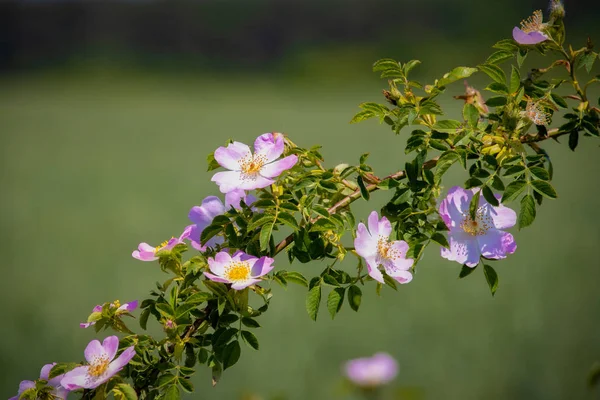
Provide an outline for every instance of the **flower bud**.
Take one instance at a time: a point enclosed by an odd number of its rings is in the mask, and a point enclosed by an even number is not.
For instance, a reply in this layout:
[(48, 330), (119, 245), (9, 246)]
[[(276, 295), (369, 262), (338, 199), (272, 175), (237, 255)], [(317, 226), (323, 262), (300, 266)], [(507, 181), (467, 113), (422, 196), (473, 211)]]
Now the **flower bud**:
[(564, 18), (565, 14), (565, 9), (563, 4), (561, 0), (550, 0), (549, 7), (549, 9), (550, 19), (556, 21), (561, 20)]

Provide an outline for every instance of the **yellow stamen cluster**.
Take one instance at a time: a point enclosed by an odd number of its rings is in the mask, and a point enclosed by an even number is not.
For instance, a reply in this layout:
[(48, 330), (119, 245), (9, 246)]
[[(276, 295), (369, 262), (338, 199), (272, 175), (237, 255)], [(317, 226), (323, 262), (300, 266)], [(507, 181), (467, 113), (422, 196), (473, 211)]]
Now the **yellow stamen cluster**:
[(121, 305), (120, 301), (118, 300), (116, 300), (110, 305), (115, 308), (119, 308)]
[(245, 281), (250, 279), (250, 266), (247, 262), (239, 261), (233, 261), (225, 268), (224, 277), (232, 282), (236, 282)]
[(550, 116), (544, 109), (540, 102), (535, 102), (528, 98), (525, 114), (535, 125), (548, 125)]
[(108, 368), (110, 361), (106, 355), (98, 357), (96, 357), (93, 359), (88, 368), (88, 372), (90, 376), (95, 377), (99, 377), (105, 373)]
[(460, 225), (460, 228), (466, 233), (472, 236), (480, 236), (486, 234), (489, 229), (493, 227), (493, 223), (491, 217), (485, 213), (483, 209), (479, 209), (477, 212), (475, 220), (474, 220), (468, 215), (466, 215)]
[(244, 180), (256, 180), (258, 174), (266, 162), (267, 160), (265, 156), (260, 154), (255, 155), (249, 154), (238, 161), (241, 169), (241, 178)]
[(533, 13), (533, 15), (526, 19), (521, 22), (521, 30), (526, 33), (536, 32), (541, 30), (543, 23), (543, 15), (541, 10), (538, 10)]
[(396, 249), (392, 247), (393, 242), (390, 242), (388, 238), (383, 236), (379, 236), (377, 247), (378, 254), (381, 259), (390, 260), (395, 260), (401, 257), (401, 252)]

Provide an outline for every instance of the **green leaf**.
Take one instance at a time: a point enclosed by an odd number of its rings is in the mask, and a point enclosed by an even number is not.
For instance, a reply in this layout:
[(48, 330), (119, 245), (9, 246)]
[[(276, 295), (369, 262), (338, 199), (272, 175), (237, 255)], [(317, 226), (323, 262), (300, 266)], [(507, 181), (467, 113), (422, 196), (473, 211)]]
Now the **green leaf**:
[(179, 377), (178, 380), (179, 383), (185, 392), (189, 393), (193, 393), (194, 391), (194, 387), (190, 380), (190, 379)]
[(476, 219), (477, 211), (479, 208), (479, 201), (481, 194), (481, 190), (480, 190), (475, 193), (474, 194), (471, 200), (469, 208), (469, 214), (472, 220), (475, 221)]
[(180, 391), (178, 386), (174, 384), (174, 385), (169, 386), (165, 392), (163, 393), (163, 397), (161, 397), (161, 400), (180, 400)]
[(376, 113), (372, 111), (367, 110), (363, 110), (355, 115), (350, 122), (351, 124), (358, 123), (371, 118), (376, 117)]
[(176, 376), (170, 373), (166, 373), (168, 374), (161, 375), (158, 379), (155, 386), (159, 388), (165, 386), (173, 384), (176, 378)]
[(197, 305), (212, 299), (214, 298), (214, 295), (210, 293), (206, 292), (198, 292), (188, 297), (185, 301), (186, 304), (195, 304)]
[(548, 171), (546, 169), (539, 167), (533, 167), (529, 168), (529, 170), (533, 175), (542, 180), (546, 181), (550, 179)]
[(526, 227), (532, 224), (535, 219), (536, 215), (536, 210), (535, 201), (532, 195), (528, 194), (521, 199), (521, 206), (518, 217), (519, 229)]
[(525, 181), (519, 180), (521, 181), (513, 181), (507, 186), (502, 198), (501, 203), (505, 204), (515, 199), (526, 189), (527, 185)]
[(467, 103), (466, 102), (463, 108), (463, 116), (465, 120), (472, 127), (476, 127), (479, 119), (479, 112), (475, 106), (471, 104)]
[(60, 375), (62, 375), (66, 373), (79, 366), (79, 364), (75, 363), (58, 363), (52, 367), (49, 373), (48, 379), (52, 379)]
[(250, 331), (242, 330), (241, 335), (245, 342), (249, 345), (255, 350), (259, 350), (259, 344), (258, 340), (255, 335), (251, 332)]
[(362, 176), (358, 176), (357, 178), (357, 182), (360, 189), (361, 195), (364, 199), (368, 201), (370, 198), (370, 194), (366, 187), (364, 182)]
[(436, 166), (436, 170), (434, 174), (434, 180), (439, 183), (443, 175), (455, 162), (459, 160), (460, 156), (459, 154), (453, 151), (449, 151), (442, 154), (438, 160)]
[(318, 313), (320, 303), (321, 299), (321, 285), (316, 285), (308, 292), (306, 300), (306, 308), (310, 318), (315, 321), (316, 321)]
[(202, 281), (205, 286), (212, 292), (221, 297), (226, 297), (228, 294), (228, 289), (223, 283), (211, 281), (211, 280), (206, 279)]
[(592, 388), (600, 384), (600, 362), (596, 362), (589, 371), (587, 380), (588, 384), (589, 387)]
[(510, 39), (502, 39), (493, 45), (492, 47), (497, 49), (506, 50), (512, 52), (513, 52), (519, 49), (519, 47), (514, 40)]
[(272, 231), (274, 225), (270, 223), (266, 223), (268, 224), (263, 225), (260, 232), (260, 247), (261, 251), (264, 251), (268, 249)]
[(540, 180), (534, 180), (530, 182), (530, 183), (534, 190), (546, 197), (553, 199), (557, 198), (557, 194), (554, 188), (547, 182)]
[(448, 248), (449, 248), (449, 244), (445, 236), (442, 234), (438, 232), (435, 233), (430, 236), (430, 239), (439, 244), (443, 247)]
[(244, 325), (250, 328), (259, 328), (260, 326), (260, 325), (257, 321), (252, 318), (248, 317), (243, 317), (241, 321), (243, 325)]
[(237, 340), (228, 344), (224, 349), (222, 358), (223, 360), (223, 369), (225, 370), (230, 367), (234, 365), (239, 360), (241, 353), (241, 349), (238, 341)]
[(333, 222), (328, 219), (327, 219), (322, 218), (318, 220), (311, 226), (310, 231), (313, 232), (333, 230), (334, 230), (338, 227)]
[(526, 168), (524, 166), (520, 165), (516, 165), (508, 168), (503, 175), (505, 177), (509, 177), (521, 174), (525, 171)]
[(527, 56), (528, 52), (528, 50), (519, 50), (517, 53), (517, 63), (520, 69), (520, 66), (521, 68)]
[(456, 67), (451, 71), (443, 75), (441, 79), (436, 82), (436, 86), (439, 87), (447, 86), (448, 84), (470, 77), (474, 73), (478, 71), (478, 68), (464, 67)]
[(200, 239), (202, 244), (206, 244), (211, 238), (222, 232), (223, 228), (222, 226), (216, 225), (212, 225), (212, 224), (208, 226), (202, 231)]
[(439, 132), (452, 133), (458, 133), (456, 132), (464, 127), (460, 121), (452, 120), (439, 120), (441, 121), (437, 121), (433, 126), (432, 129)]
[(260, 213), (262, 214), (256, 214), (248, 225), (247, 228), (248, 231), (251, 231), (259, 227), (263, 226), (267, 224), (272, 224), (274, 220), (274, 216), (269, 214), (264, 214)]
[(550, 95), (554, 103), (558, 106), (562, 108), (568, 108), (568, 105), (562, 96), (559, 95), (554, 93), (550, 93), (552, 94)]
[(502, 84), (506, 84), (506, 76), (503, 70), (498, 66), (494, 64), (479, 64), (478, 67), (480, 71), (486, 74), (493, 80), (497, 82)]
[(116, 399), (121, 400), (137, 400), (138, 398), (137, 394), (133, 388), (128, 384), (123, 383), (119, 383), (114, 387), (112, 391)]
[(515, 66), (511, 66), (512, 68), (511, 72), (510, 85), (509, 90), (511, 94), (515, 93), (519, 90), (521, 82), (520, 72), (519, 71)]
[(173, 309), (170, 304), (164, 303), (155, 303), (155, 308), (164, 316), (169, 319), (175, 319), (175, 313)]
[(572, 130), (569, 135), (568, 142), (569, 148), (573, 151), (577, 148), (579, 140), (579, 132), (576, 130)]
[(295, 230), (299, 230), (299, 226), (296, 220), (291, 214), (283, 212), (280, 212), (277, 217), (278, 221), (279, 221), (291, 227)]
[(312, 210), (317, 214), (325, 218), (329, 218), (330, 216), (330, 215), (327, 209), (323, 207), (319, 206), (315, 206)]
[(286, 273), (286, 279), (291, 282), (301, 285), (305, 287), (308, 287), (308, 281), (302, 274), (298, 272), (291, 271)]
[(513, 58), (515, 54), (514, 55), (514, 51), (500, 50), (493, 53), (491, 54), (486, 61), (486, 64), (498, 64), (509, 59)]
[(330, 314), (333, 319), (340, 310), (342, 306), (344, 299), (345, 292), (345, 288), (338, 287), (332, 290), (328, 296), (327, 303), (327, 307)]
[(355, 285), (351, 285), (348, 289), (348, 302), (352, 310), (357, 311), (359, 311), (358, 310), (360, 306), (362, 297), (362, 292), (360, 288), (359, 287)]
[(459, 279), (460, 279), (464, 278), (472, 273), (476, 269), (478, 265), (474, 266), (475, 267), (470, 267), (465, 264), (464, 264), (461, 269), (460, 273), (459, 274)]
[(499, 203), (492, 190), (486, 185), (482, 187), (482, 192), (484, 197), (487, 201), (490, 204), (495, 207), (499, 206)]
[(580, 68), (584, 67), (589, 74), (595, 61), (597, 56), (597, 54), (593, 52), (588, 52), (590, 53), (585, 53), (580, 57), (579, 62), (580, 62), (579, 67)]
[(495, 97), (491, 97), (485, 101), (485, 104), (490, 107), (499, 107), (503, 106), (507, 104), (507, 100), (506, 97), (502, 96), (493, 96)]
[(492, 296), (495, 295), (498, 285), (498, 276), (495, 270), (490, 266), (486, 264), (484, 264), (484, 273), (485, 277), (490, 289)]
[(211, 153), (207, 156), (207, 161), (208, 167), (207, 172), (209, 172), (220, 167), (220, 165), (216, 160), (214, 157), (214, 153), (215, 152)]

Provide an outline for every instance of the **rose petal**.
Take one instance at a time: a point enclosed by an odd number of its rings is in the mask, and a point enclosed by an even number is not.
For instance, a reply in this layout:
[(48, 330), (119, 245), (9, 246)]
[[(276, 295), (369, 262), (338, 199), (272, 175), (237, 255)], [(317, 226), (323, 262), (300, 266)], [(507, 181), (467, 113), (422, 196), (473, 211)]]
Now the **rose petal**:
[(274, 267), (273, 262), (274, 264), (274, 259), (269, 257), (263, 256), (256, 261), (252, 267), (251, 271), (251, 275), (254, 279), (265, 275), (269, 273)]
[(450, 249), (441, 248), (441, 256), (449, 260), (459, 262), (457, 263), (465, 264), (470, 267), (474, 267), (479, 263), (480, 255), (480, 249), (476, 238), (464, 232), (458, 230), (449, 234), (449, 239)]
[(527, 33), (523, 31), (517, 27), (514, 27), (513, 32), (512, 30), (513, 39), (520, 44), (525, 45), (532, 45), (543, 42), (548, 39), (548, 36), (538, 31), (535, 31)]
[(266, 133), (260, 136), (255, 140), (254, 147), (256, 154), (265, 156), (267, 164), (274, 160), (280, 157), (284, 150), (284, 139), (282, 134), (274, 132), (275, 133)]
[(227, 169), (236, 171), (240, 170), (239, 161), (243, 158), (251, 154), (250, 148), (246, 145), (242, 143), (238, 142), (234, 142), (225, 147), (219, 147), (214, 153), (215, 160), (223, 167)]
[(109, 360), (113, 360), (118, 350), (119, 343), (119, 339), (118, 337), (113, 335), (113, 336), (106, 337), (103, 342), (102, 346)]
[(354, 242), (355, 250), (357, 254), (364, 258), (374, 257), (377, 253), (377, 239), (373, 238), (363, 223), (359, 223), (357, 230), (357, 236)]
[(87, 384), (89, 380), (88, 366), (80, 366), (66, 373), (60, 383), (61, 386), (70, 391), (88, 387)]
[(440, 203), (439, 212), (447, 227), (450, 228), (458, 227), (462, 221), (465, 215), (468, 215), (469, 205), (473, 195), (473, 191), (466, 190), (458, 186), (456, 186), (449, 189), (447, 197)]
[(263, 176), (267, 178), (274, 178), (279, 176), (283, 172), (293, 167), (297, 162), (299, 158), (295, 155), (291, 155), (282, 159), (265, 165), (261, 168), (260, 173)]
[(478, 241), (482, 255), (487, 258), (494, 259), (501, 259), (506, 258), (507, 255), (515, 252), (517, 247), (512, 234), (494, 229), (489, 229), (486, 234), (478, 237)]
[(92, 340), (87, 346), (84, 352), (85, 359), (91, 364), (97, 358), (107, 357), (107, 355), (105, 350), (98, 340)]
[(231, 288), (235, 290), (241, 290), (245, 288), (261, 281), (260, 279), (251, 278), (245, 281), (240, 281), (232, 283)]
[(224, 172), (216, 172), (210, 180), (214, 182), (219, 186), (219, 190), (223, 193), (227, 193), (233, 190), (242, 188), (243, 182), (241, 178), (241, 173), (238, 171), (224, 171)]
[(213, 281), (218, 282), (225, 283), (229, 283), (231, 282), (227, 279), (223, 278), (219, 276), (214, 275), (208, 272), (204, 272), (203, 274), (208, 278)]
[(371, 258), (372, 259), (366, 259), (366, 261), (368, 273), (373, 279), (381, 283), (384, 283), (384, 280), (382, 272), (378, 269), (378, 266), (375, 260)]

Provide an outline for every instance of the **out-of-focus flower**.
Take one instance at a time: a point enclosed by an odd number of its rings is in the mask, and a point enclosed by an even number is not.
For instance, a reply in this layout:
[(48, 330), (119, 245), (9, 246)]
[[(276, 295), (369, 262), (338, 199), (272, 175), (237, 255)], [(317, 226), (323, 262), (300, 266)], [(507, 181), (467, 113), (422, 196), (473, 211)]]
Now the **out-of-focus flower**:
[(472, 197), (479, 189), (468, 190), (455, 186), (449, 190), (447, 197), (441, 203), (439, 209), (440, 215), (449, 229), (449, 241), (450, 249), (441, 248), (441, 256), (449, 260), (456, 261), (469, 267), (476, 267), (481, 256), (491, 259), (502, 259), (515, 252), (517, 246), (512, 235), (502, 230), (514, 226), (517, 218), (515, 211), (502, 205), (495, 207), (491, 205), (481, 196), (479, 202), (475, 220), (470, 217), (469, 208)]
[(521, 28), (514, 27), (512, 34), (515, 41), (523, 45), (532, 45), (543, 42), (548, 39), (548, 36), (542, 32), (546, 25), (543, 22), (543, 15), (541, 10), (536, 10), (533, 15), (521, 22)]
[(549, 7), (548, 6), (549, 9), (550, 19), (559, 20), (564, 18), (565, 14), (565, 9), (563, 4), (562, 1), (558, 0), (550, 0)]
[(398, 371), (398, 365), (395, 359), (388, 354), (384, 353), (378, 353), (371, 357), (352, 359), (347, 362), (344, 367), (345, 374), (351, 382), (359, 386), (367, 388), (381, 386), (386, 384), (393, 380), (397, 375)]
[(409, 283), (412, 279), (412, 275), (410, 269), (414, 263), (414, 259), (407, 259), (406, 256), (409, 246), (405, 241), (390, 241), (389, 237), (392, 231), (392, 225), (386, 217), (379, 219), (377, 211), (373, 211), (369, 216), (368, 221), (368, 228), (362, 223), (358, 224), (357, 236), (354, 242), (356, 252), (366, 260), (369, 275), (374, 279), (384, 284), (383, 273), (377, 268), (381, 265), (389, 276), (401, 283)]
[(97, 340), (92, 340), (86, 348), (84, 354), (89, 365), (81, 366), (67, 372), (60, 382), (62, 386), (69, 390), (86, 389), (94, 389), (107, 381), (118, 373), (136, 354), (133, 346), (126, 348), (116, 359), (115, 357), (118, 350), (119, 340), (117, 336), (110, 336), (105, 338), (102, 344)]
[(215, 160), (223, 167), (230, 171), (218, 172), (212, 177), (212, 181), (216, 182), (223, 194), (237, 189), (250, 190), (267, 187), (275, 182), (272, 178), (279, 176), (282, 172), (291, 168), (295, 165), (298, 159), (296, 155), (291, 155), (279, 160), (284, 150), (284, 141), (282, 133), (265, 133), (256, 139), (254, 145), (255, 153), (253, 154), (248, 146), (239, 142), (234, 142), (225, 147), (219, 147), (214, 154)]
[(253, 196), (248, 194), (243, 190), (237, 189), (229, 192), (225, 195), (225, 204), (223, 204), (219, 198), (215, 196), (209, 196), (205, 198), (200, 206), (193, 206), (187, 217), (194, 223), (190, 227), (189, 237), (192, 247), (200, 251), (205, 251), (207, 247), (214, 247), (215, 245), (223, 243), (223, 237), (213, 236), (203, 247), (200, 241), (203, 230), (210, 225), (215, 217), (223, 214), (232, 207), (236, 209), (240, 209), (241, 200), (249, 206), (257, 199)]
[[(138, 301), (136, 300), (131, 302), (125, 303), (122, 306), (117, 299), (114, 303), (110, 303), (109, 308), (116, 308), (115, 315), (118, 316), (123, 314), (128, 313), (134, 310), (138, 307)], [(96, 320), (100, 318), (99, 312), (101, 314), (103, 306), (98, 305), (93, 308), (92, 313), (88, 319), (88, 322), (84, 323), (80, 323), (80, 328), (87, 328), (91, 326), (96, 324)]]
[(178, 244), (183, 243), (183, 241), (189, 237), (192, 230), (192, 226), (187, 226), (184, 230), (182, 234), (177, 238), (173, 237), (167, 241), (164, 242), (159, 245), (154, 247), (144, 242), (139, 244), (138, 249), (132, 252), (132, 257), (142, 261), (153, 261), (158, 259), (157, 254), (158, 252), (163, 251), (170, 250)]
[(526, 110), (524, 111), (524, 115), (529, 119), (536, 125), (544, 125), (544, 126), (548, 125), (550, 116), (545, 110), (540, 101), (535, 102), (531, 99), (527, 100)]
[(274, 260), (265, 256), (258, 258), (247, 254), (241, 251), (237, 251), (232, 257), (227, 252), (223, 251), (216, 254), (214, 258), (209, 258), (208, 262), (211, 273), (204, 271), (204, 275), (213, 281), (231, 284), (231, 288), (237, 290), (243, 289), (253, 284), (261, 281), (260, 277), (264, 276), (274, 268), (273, 264)]
[[(40, 379), (47, 381), (48, 386), (50, 386), (54, 388), (51, 393), (55, 396), (57, 400), (65, 400), (69, 392), (69, 391), (60, 384), (61, 380), (65, 375), (59, 375), (49, 380), (49, 375), (51, 370), (57, 363), (51, 363), (43, 366), (40, 373)], [(18, 400), (20, 396), (23, 392), (36, 386), (35, 381), (23, 380), (19, 386), (18, 395), (11, 398), (8, 400)]]

